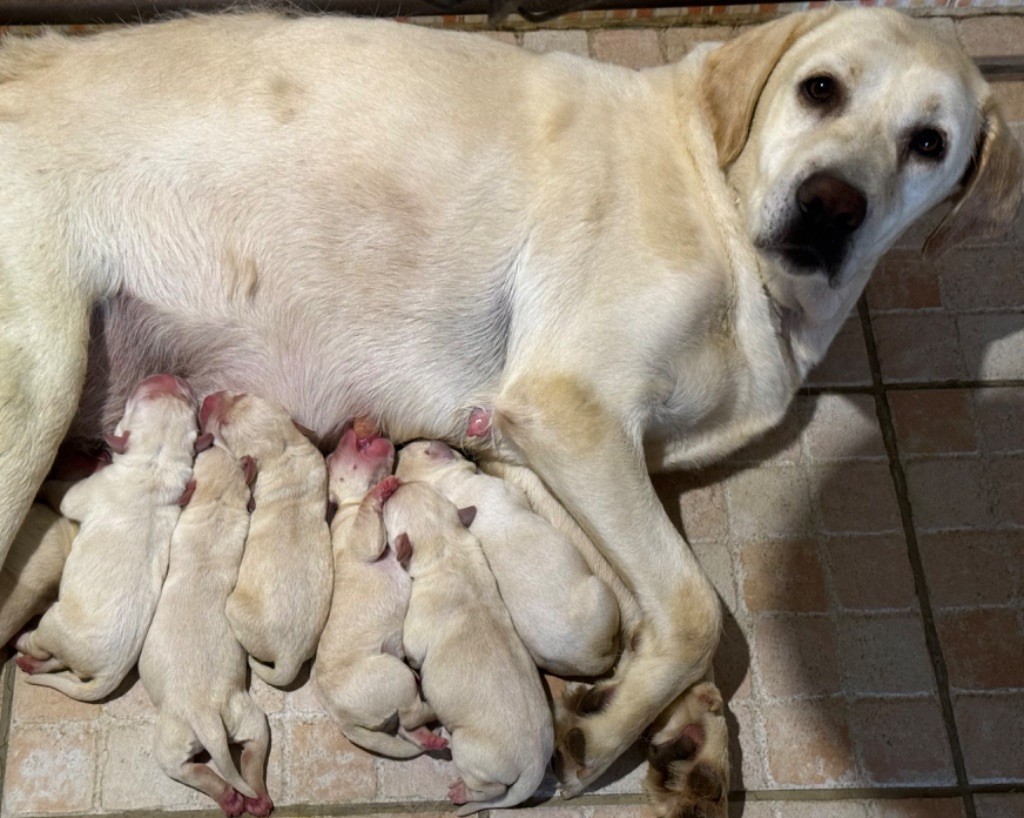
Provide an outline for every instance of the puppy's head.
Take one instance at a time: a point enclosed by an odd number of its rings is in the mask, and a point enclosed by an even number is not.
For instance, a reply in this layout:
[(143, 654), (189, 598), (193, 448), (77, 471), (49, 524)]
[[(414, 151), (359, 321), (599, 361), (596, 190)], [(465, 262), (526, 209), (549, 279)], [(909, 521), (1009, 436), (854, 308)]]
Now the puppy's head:
[(878, 258), (908, 226), (945, 199), (954, 201), (953, 210), (929, 241), (926, 249), (937, 253), (969, 234), (988, 235), (1004, 232), (1018, 208), (1024, 172), (1019, 149), (998, 111), (989, 88), (955, 39), (918, 20), (884, 9), (831, 10), (791, 15), (748, 32), (706, 55), (701, 94), (720, 162), (736, 190), (751, 239), (758, 250), (768, 289), (779, 304), (814, 323), (845, 315), (862, 290)]
[(197, 453), (193, 469), (195, 488), (188, 505), (189, 509), (196, 509), (211, 505), (223, 505), (245, 510), (250, 497), (249, 485), (255, 477), (254, 468), (251, 459), (239, 460), (220, 444), (215, 444)]
[(108, 437), (111, 447), (115, 453), (124, 453), (130, 449), (134, 452), (142, 451), (145, 456), (168, 445), (190, 451), (197, 434), (195, 396), (190, 386), (182, 379), (169, 375), (157, 375), (148, 378), (139, 383), (127, 401), (124, 414), (114, 434)]
[(360, 438), (354, 428), (345, 432), (334, 451), (327, 459), (330, 482), (329, 486), (330, 500), (336, 503), (352, 502), (361, 499), (370, 488), (392, 472), (395, 454), (394, 447), (388, 439), (374, 434)]
[(442, 556), (448, 544), (455, 538), (463, 536), (475, 513), (475, 508), (460, 509), (424, 482), (404, 482), (389, 499), (383, 510), (385, 525), (391, 547), (407, 561), (409, 573), (414, 577), (423, 573)]
[(472, 471), (473, 465), (459, 453), (441, 441), (430, 441), (420, 440), (404, 445), (398, 455), (398, 465), (395, 473), (401, 480), (416, 481), (430, 481), (432, 477), (452, 467), (467, 467)]
[(211, 434), (237, 456), (252, 455), (257, 461), (281, 453), (289, 445), (306, 443), (306, 439), (283, 408), (271, 402), (255, 396), (243, 393), (223, 391), (209, 394), (204, 400), (199, 414), (203, 432)]

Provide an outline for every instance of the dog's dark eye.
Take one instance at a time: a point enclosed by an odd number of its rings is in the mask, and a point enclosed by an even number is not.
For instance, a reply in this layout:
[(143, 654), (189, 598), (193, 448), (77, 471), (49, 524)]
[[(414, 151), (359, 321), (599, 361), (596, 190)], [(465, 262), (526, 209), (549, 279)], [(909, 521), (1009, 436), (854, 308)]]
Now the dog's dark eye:
[(909, 147), (912, 152), (923, 158), (935, 161), (941, 159), (945, 150), (945, 141), (942, 134), (938, 130), (931, 128), (923, 128), (913, 133), (910, 139)]
[(827, 75), (815, 75), (804, 81), (802, 88), (804, 96), (812, 105), (823, 106), (833, 102), (837, 95), (837, 85), (834, 79)]

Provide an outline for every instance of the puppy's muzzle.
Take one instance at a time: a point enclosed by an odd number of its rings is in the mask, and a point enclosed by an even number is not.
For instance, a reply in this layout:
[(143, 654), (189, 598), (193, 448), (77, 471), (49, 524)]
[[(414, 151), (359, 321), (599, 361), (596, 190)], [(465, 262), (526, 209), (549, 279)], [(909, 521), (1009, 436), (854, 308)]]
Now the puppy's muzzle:
[(786, 229), (778, 248), (790, 264), (794, 272), (803, 273), (825, 272), (830, 281), (836, 276), (844, 261), (852, 237), (864, 221), (867, 211), (867, 199), (860, 190), (837, 176), (825, 171), (813, 174), (803, 181), (796, 189), (794, 215)]

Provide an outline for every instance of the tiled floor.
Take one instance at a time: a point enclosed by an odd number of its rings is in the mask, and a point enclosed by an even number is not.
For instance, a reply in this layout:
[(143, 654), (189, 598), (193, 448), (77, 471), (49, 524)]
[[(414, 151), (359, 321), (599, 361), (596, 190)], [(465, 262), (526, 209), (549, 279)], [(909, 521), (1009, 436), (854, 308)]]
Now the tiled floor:
[[(716, 661), (719, 682), (730, 704), (734, 764), (732, 815), (740, 818), (1024, 818), (1024, 753), (1024, 217), (1005, 241), (959, 250), (931, 266), (918, 258), (923, 227), (901, 241), (877, 271), (859, 312), (851, 318), (781, 429), (726, 463), (700, 473), (665, 476), (656, 481), (668, 512), (685, 531), (728, 608), (726, 635)], [(164, 777), (149, 755), (153, 713), (137, 682), (104, 706), (83, 705), (24, 683), (7, 663), (0, 706), (0, 812), (5, 818), (146, 810), (209, 811), (207, 801)], [(287, 694), (258, 686), (258, 700), (270, 716), (275, 739), (269, 767), (270, 788), (284, 814), (448, 815), (443, 799), (451, 766), (427, 758), (401, 764), (372, 758), (348, 744), (303, 687)], [(535, 31), (494, 35), (529, 48), (567, 50), (638, 67), (678, 58), (697, 40), (730, 36), (733, 28), (719, 27)], [(598, 791), (571, 803), (556, 800), (527, 812), (541, 818), (628, 818), (644, 815), (638, 759), (628, 757)], [(934, 22), (952, 28), (977, 57), (1024, 51), (1024, 16)], [(995, 85), (1011, 120), (1024, 132), (1024, 82), (1004, 80)]]

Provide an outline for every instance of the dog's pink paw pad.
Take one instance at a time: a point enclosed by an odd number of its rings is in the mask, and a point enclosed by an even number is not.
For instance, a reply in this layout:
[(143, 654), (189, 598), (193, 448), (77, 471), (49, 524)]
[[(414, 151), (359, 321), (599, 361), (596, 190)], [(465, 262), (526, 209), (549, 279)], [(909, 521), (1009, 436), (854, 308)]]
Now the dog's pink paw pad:
[(468, 802), (468, 795), (466, 786), (463, 781), (459, 780), (449, 786), (449, 798), (454, 805), (462, 805)]
[(381, 504), (386, 503), (401, 485), (399, 479), (392, 475), (386, 477), (370, 490), (374, 496)]
[(448, 747), (448, 741), (443, 737), (424, 727), (413, 730), (410, 734), (419, 746), (428, 751), (435, 750), (441, 750)]
[(258, 818), (266, 818), (271, 812), (273, 808), (273, 804), (268, 794), (264, 794), (255, 799), (249, 798), (244, 798), (244, 811), (249, 814)]
[(238, 792), (232, 789), (228, 789), (218, 800), (218, 804), (224, 813), (229, 818), (236, 818), (245, 812), (245, 803), (246, 799)]
[(17, 657), (16, 662), (17, 666), (24, 672), (28, 674), (33, 675), (41, 672), (42, 661), (30, 656), (22, 655)]
[(466, 432), (467, 437), (474, 437), (481, 438), (486, 437), (490, 434), (492, 414), (491, 410), (479, 407), (473, 409), (470, 414)]

